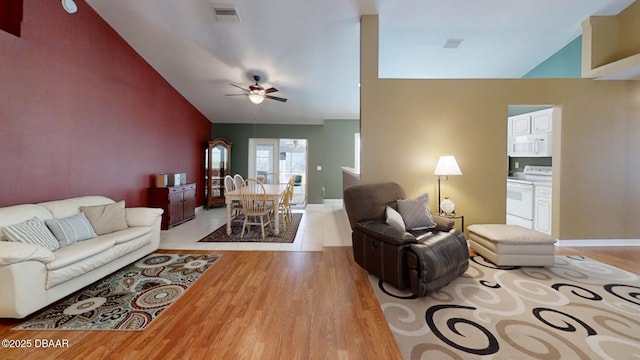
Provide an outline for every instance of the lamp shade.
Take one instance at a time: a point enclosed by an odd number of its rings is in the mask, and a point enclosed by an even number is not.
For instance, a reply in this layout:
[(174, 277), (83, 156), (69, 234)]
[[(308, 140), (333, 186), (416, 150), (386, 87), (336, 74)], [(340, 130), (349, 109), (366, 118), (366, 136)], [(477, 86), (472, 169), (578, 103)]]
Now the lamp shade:
[(450, 155), (445, 156), (441, 156), (438, 161), (433, 175), (439, 176), (462, 175), (461, 170), (456, 161), (454, 156)]

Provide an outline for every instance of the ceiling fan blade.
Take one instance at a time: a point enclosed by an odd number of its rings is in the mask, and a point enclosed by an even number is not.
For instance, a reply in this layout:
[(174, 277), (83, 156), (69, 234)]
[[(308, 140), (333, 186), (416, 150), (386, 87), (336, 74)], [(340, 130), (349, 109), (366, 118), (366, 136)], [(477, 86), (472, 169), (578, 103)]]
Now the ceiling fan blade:
[(269, 94), (268, 93), (278, 92), (278, 89), (274, 88), (276, 87), (272, 87), (270, 88), (265, 90), (265, 93)]
[(265, 95), (265, 98), (275, 100), (282, 102), (286, 102), (288, 100), (285, 98), (277, 97), (269, 95)]
[(233, 84), (228, 84), (230, 85), (240, 89), (244, 91), (249, 92), (249, 90), (241, 87), (237, 85)]
[(225, 94), (225, 96), (248, 96), (248, 94)]

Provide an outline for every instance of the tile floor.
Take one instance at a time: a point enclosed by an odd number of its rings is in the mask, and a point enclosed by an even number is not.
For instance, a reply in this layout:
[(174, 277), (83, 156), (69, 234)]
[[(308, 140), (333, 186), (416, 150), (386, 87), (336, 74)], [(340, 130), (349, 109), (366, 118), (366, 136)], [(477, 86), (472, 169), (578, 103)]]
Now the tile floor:
[(294, 209), (294, 212), (302, 212), (303, 216), (293, 243), (282, 244), (278, 243), (200, 243), (199, 240), (226, 223), (226, 209), (223, 207), (206, 210), (200, 208), (196, 213), (196, 218), (183, 224), (161, 232), (160, 249), (199, 250), (229, 250), (252, 251), (258, 250), (281, 251), (322, 251), (323, 247), (340, 246), (351, 246), (351, 232), (342, 199), (332, 200), (325, 199), (324, 204), (309, 204), (303, 209)]

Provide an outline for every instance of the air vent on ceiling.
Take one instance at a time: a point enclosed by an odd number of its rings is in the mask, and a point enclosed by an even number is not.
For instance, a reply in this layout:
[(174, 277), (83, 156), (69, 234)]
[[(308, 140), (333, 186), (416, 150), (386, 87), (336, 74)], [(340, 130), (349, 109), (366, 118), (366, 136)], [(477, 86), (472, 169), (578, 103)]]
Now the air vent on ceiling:
[(447, 48), (454, 49), (459, 47), (463, 41), (463, 39), (447, 39), (444, 45), (444, 48)]
[(223, 22), (240, 22), (239, 16), (236, 10), (233, 6), (229, 5), (213, 5), (215, 16), (218, 21)]

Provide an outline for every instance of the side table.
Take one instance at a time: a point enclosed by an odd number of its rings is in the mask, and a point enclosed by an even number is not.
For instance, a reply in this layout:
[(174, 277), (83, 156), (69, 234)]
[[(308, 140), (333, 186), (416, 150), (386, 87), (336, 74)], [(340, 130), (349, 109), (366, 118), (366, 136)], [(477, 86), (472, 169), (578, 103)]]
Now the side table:
[(461, 231), (464, 232), (464, 215), (456, 214), (457, 213), (448, 214), (444, 213), (440, 213), (439, 216), (454, 220), (460, 219), (461, 223)]

